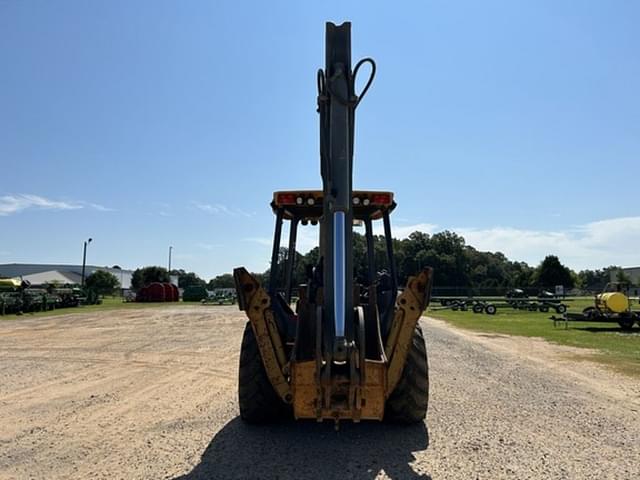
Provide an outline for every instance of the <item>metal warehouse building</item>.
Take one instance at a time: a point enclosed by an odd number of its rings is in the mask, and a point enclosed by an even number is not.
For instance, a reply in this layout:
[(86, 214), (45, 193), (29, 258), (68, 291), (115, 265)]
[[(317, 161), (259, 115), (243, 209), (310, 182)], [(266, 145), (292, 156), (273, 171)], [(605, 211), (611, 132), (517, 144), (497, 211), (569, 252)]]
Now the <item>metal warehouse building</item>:
[(630, 278), (632, 284), (636, 285), (640, 285), (640, 267), (629, 267), (625, 268), (621, 268), (618, 270), (612, 270), (610, 274), (610, 278), (612, 282), (616, 280), (618, 271), (622, 271), (624, 274)]
[[(31, 264), (11, 263), (9, 264), (0, 264), (0, 277), (19, 277), (35, 285), (48, 283), (77, 284), (81, 283), (82, 265), (56, 264)], [(120, 282), (122, 290), (129, 290), (131, 287), (131, 280), (133, 271), (115, 268), (103, 267), (92, 265), (85, 265), (85, 277), (90, 275), (97, 270), (102, 270), (113, 274)]]

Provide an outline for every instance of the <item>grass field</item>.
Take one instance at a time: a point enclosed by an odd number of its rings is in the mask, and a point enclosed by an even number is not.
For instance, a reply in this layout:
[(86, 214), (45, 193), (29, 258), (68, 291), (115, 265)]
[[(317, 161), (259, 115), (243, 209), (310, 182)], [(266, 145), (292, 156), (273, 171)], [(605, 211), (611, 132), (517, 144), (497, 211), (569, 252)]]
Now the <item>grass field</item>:
[[(631, 375), (640, 377), (640, 329), (636, 325), (631, 333), (622, 332), (616, 323), (570, 322), (567, 330), (563, 323), (554, 328), (553, 322), (549, 318), (553, 313), (530, 312), (501, 307), (496, 315), (475, 314), (471, 311), (455, 311), (445, 310), (427, 311), (427, 315), (450, 323), (455, 326), (476, 331), (531, 337), (538, 337), (558, 344), (598, 350), (599, 354), (595, 355), (585, 354), (589, 358), (610, 366), (619, 371)], [(584, 307), (594, 304), (592, 298), (581, 298), (569, 303), (569, 311), (581, 312)]]
[(0, 321), (5, 320), (32, 318), (46, 316), (69, 315), (69, 314), (126, 309), (136, 309), (167, 306), (165, 307), (187, 306), (201, 303), (199, 302), (167, 302), (151, 303), (123, 302), (122, 297), (106, 297), (100, 305), (91, 305), (59, 309), (41, 312), (33, 312), (20, 315), (12, 314), (0, 316)]

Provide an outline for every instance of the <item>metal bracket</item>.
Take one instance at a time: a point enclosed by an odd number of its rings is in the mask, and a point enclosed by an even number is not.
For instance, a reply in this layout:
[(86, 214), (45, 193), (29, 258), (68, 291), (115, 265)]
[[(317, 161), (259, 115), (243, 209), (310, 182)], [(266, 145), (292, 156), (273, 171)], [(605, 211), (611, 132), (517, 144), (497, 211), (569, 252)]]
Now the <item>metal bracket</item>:
[(395, 314), (385, 349), (385, 354), (389, 361), (386, 393), (387, 397), (392, 393), (400, 379), (412, 341), (414, 330), (419, 319), (429, 303), (432, 277), (432, 268), (426, 267), (415, 277), (410, 277), (406, 288), (397, 300)]
[(250, 274), (243, 268), (237, 268), (233, 271), (238, 293), (239, 303), (244, 308), (252, 326), (267, 375), (276, 392), (287, 403), (291, 403), (293, 399), (291, 388), (284, 374), (285, 369), (287, 369), (287, 362), (282, 341), (279, 334), (271, 307), (271, 300), (268, 294)]

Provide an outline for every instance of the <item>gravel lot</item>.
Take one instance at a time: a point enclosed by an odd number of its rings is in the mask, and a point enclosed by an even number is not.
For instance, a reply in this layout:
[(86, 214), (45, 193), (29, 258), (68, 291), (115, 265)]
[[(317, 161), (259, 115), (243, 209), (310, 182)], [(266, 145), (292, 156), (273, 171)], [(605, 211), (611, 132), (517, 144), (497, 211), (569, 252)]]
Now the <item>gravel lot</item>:
[(236, 373), (244, 317), (235, 307), (194, 306), (190, 307), (131, 310), (0, 321), (0, 479), (119, 479), (329, 478), (518, 479), (640, 479), (640, 383), (588, 362), (571, 359), (576, 350), (529, 339), (461, 332), (429, 318), (423, 322), (429, 350), (431, 374), (431, 404), (427, 423), (409, 428), (375, 423), (343, 424), (336, 434), (332, 425), (307, 422), (261, 427), (246, 426), (237, 418)]

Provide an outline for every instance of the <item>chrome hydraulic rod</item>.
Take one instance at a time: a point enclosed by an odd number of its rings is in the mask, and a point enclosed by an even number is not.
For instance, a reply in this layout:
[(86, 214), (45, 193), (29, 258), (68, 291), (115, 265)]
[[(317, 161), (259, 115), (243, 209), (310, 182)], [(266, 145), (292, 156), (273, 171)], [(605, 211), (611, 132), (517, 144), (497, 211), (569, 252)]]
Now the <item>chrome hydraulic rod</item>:
[(346, 313), (345, 309), (346, 277), (346, 263), (345, 213), (341, 211), (336, 211), (333, 216), (333, 230), (334, 234), (333, 243), (333, 276), (334, 290), (333, 294), (334, 300), (334, 319), (336, 339), (344, 338), (345, 334), (345, 319)]

